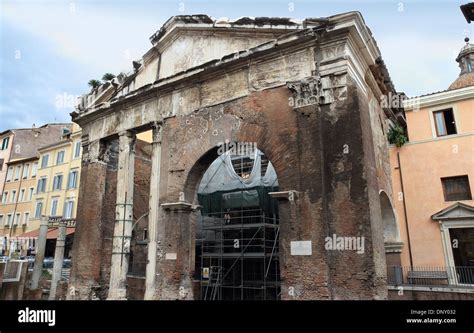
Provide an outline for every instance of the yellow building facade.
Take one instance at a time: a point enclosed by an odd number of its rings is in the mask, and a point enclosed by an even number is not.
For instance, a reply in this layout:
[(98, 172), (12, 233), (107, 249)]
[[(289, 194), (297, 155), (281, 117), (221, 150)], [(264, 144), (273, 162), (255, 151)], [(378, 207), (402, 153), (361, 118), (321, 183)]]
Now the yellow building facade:
[(9, 250), (20, 250), (20, 253), (24, 253), (30, 247), (34, 247), (34, 239), (26, 239), (19, 242), (16, 238), (25, 233), (38, 229), (40, 223), (35, 223), (32, 219), (33, 214), (32, 209), (33, 198), (36, 184), (38, 165), (38, 157), (29, 158), (14, 160), (9, 162), (5, 180), (4, 188), (0, 203), (0, 253), (4, 253)]
[(60, 141), (39, 149), (39, 161), (35, 192), (32, 199), (33, 209), (32, 222), (39, 225), (40, 218), (43, 216), (54, 217), (61, 217), (69, 219), (74, 219), (76, 215), (80, 176), (81, 160), (82, 149), (81, 144), (81, 131), (78, 125), (73, 124), (70, 132), (64, 135)]

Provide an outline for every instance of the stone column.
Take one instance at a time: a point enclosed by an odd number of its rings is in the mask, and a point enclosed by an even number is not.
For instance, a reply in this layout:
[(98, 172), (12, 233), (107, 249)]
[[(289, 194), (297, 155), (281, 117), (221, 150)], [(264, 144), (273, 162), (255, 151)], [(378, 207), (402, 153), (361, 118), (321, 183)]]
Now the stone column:
[(62, 269), (64, 256), (66, 236), (66, 222), (60, 222), (58, 229), (58, 234), (56, 242), (54, 261), (53, 271), (50, 292), (49, 296), (49, 300), (55, 300), (56, 296), (56, 292), (58, 284), (61, 278)]
[(149, 213), (148, 218), (148, 229), (149, 233), (148, 250), (148, 260), (146, 268), (146, 279), (144, 300), (151, 300), (156, 298), (155, 289), (156, 291), (156, 273), (157, 253), (158, 249), (161, 245), (161, 241), (163, 237), (164, 225), (159, 222), (159, 196), (161, 153), (162, 127), (161, 123), (154, 123), (152, 128), (153, 132), (152, 153), (152, 167), (150, 181)]
[(122, 299), (126, 299), (126, 279), (129, 261), (130, 243), (132, 233), (133, 219), (133, 200), (134, 178), (134, 168), (135, 152), (134, 148), (135, 140), (135, 134), (127, 131), (119, 133), (119, 155), (118, 160), (117, 183), (116, 216), (116, 220), (114, 230), (110, 280), (110, 284), (108, 294), (108, 299), (115, 300)]
[(48, 228), (48, 217), (42, 216), (41, 218), (38, 239), (36, 249), (35, 260), (34, 267), (32, 275), (32, 279), (30, 287), (31, 290), (37, 289), (38, 287), (39, 280), (42, 274), (44, 257), (46, 244)]

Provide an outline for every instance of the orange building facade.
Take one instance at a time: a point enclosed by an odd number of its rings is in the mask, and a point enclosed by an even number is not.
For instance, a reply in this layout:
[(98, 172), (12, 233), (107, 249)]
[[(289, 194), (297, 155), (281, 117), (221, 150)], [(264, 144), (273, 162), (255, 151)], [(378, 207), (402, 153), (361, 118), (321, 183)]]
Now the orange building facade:
[[(461, 75), (447, 90), (410, 99), (405, 104), (408, 142), (401, 147), (391, 146), (390, 153), (393, 188), (393, 202), (398, 226), (400, 239), (403, 243), (400, 266), (410, 267), (410, 271), (446, 272), (446, 279), (457, 284), (474, 284), (474, 203), (472, 193), (474, 187), (474, 45), (468, 43), (462, 50), (457, 59), (461, 68)], [(443, 275), (431, 274), (441, 279)], [(427, 273), (418, 276), (428, 277)], [(471, 56), (473, 63), (471, 67)]]

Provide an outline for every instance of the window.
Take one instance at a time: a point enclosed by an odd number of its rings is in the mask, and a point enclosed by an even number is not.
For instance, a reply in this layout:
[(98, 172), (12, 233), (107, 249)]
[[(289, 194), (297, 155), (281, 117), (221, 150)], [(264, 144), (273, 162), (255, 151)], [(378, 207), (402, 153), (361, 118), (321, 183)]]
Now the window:
[(435, 122), (436, 132), (438, 137), (443, 136), (457, 134), (453, 111), (451, 108), (446, 110), (433, 112)]
[(470, 189), (468, 176), (464, 175), (465, 176), (460, 176), (444, 178), (441, 178), (444, 193), (445, 201), (471, 200), (472, 198)]
[(60, 190), (61, 190), (62, 184), (63, 175), (61, 174), (54, 176), (53, 181), (53, 191)]
[(6, 150), (8, 147), (9, 141), (9, 137), (7, 137), (2, 140), (1, 150)]
[(28, 225), (29, 219), (29, 212), (25, 212), (24, 215), (23, 221), (23, 225)]
[(32, 166), (31, 178), (32, 177), (36, 177), (37, 173), (38, 166), (38, 162), (34, 162)]
[(3, 194), (2, 199), (2, 204), (6, 204), (7, 202), (8, 193), (6, 190)]
[(61, 151), (57, 153), (56, 165), (57, 164), (62, 164), (64, 161), (64, 154), (65, 152), (63, 151)]
[(0, 171), (2, 171), (4, 162), (4, 159), (0, 159)]
[(4, 221), (4, 215), (0, 215), (0, 225), (3, 225)]
[(44, 155), (42, 158), (41, 164), (41, 168), (44, 168), (48, 166), (49, 155)]
[(14, 180), (19, 180), (21, 171), (21, 167), (19, 164), (17, 167), (16, 165), (15, 174)]
[(11, 226), (12, 224), (12, 214), (8, 214), (7, 217), (7, 221), (6, 225)]
[(69, 199), (65, 202), (64, 211), (63, 217), (66, 218), (72, 218), (74, 203), (74, 201)]
[(33, 196), (34, 190), (34, 189), (32, 186), (29, 190), (28, 197), (28, 201), (31, 201)]
[(40, 218), (42, 213), (42, 209), (43, 205), (42, 201), (38, 201), (36, 202), (35, 211), (35, 218)]
[(13, 167), (9, 167), (7, 171), (6, 180), (8, 182), (12, 180), (13, 174)]
[(16, 213), (15, 218), (13, 222), (13, 225), (18, 225), (20, 221), (21, 217), (21, 214), (20, 213)]
[(81, 153), (81, 141), (76, 141), (74, 145), (74, 158), (79, 158)]
[(46, 177), (43, 177), (38, 180), (37, 191), (37, 193), (42, 193), (46, 191), (46, 181), (47, 181)]
[(17, 190), (16, 192), (16, 190), (12, 190), (10, 197), (10, 203), (15, 203), (16, 197)]
[(68, 184), (68, 189), (73, 189), (77, 187), (77, 183), (78, 171), (76, 170), (74, 170), (69, 173)]
[(27, 179), (28, 178), (29, 168), (30, 165), (28, 164), (26, 164), (23, 169), (23, 173), (22, 177), (23, 179)]
[(18, 202), (20, 202), (24, 201), (25, 189), (21, 189), (19, 195)]
[(50, 214), (51, 216), (55, 216), (57, 215), (57, 211), (59, 199), (57, 198), (53, 198), (51, 202), (51, 210)]

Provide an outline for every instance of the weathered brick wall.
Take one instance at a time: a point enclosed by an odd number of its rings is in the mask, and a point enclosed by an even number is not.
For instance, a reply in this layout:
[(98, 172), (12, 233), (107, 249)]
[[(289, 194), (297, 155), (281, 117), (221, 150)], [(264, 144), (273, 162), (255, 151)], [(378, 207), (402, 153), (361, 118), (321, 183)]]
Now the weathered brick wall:
[[(115, 221), (116, 187), (117, 182), (116, 161), (113, 155), (108, 161), (85, 164), (81, 170), (81, 183), (78, 207), (76, 233), (73, 251), (73, 264), (69, 286), (74, 287), (75, 297), (68, 291), (68, 298), (87, 299), (93, 298), (106, 299), (109, 285), (112, 245), (112, 239)], [(150, 154), (149, 145), (144, 142), (137, 140), (136, 147), (134, 201), (134, 218), (138, 218), (148, 210), (148, 203), (150, 168)], [(146, 227), (147, 219), (139, 224)]]
[[(354, 84), (349, 83), (347, 97), (321, 110), (315, 105), (296, 110), (288, 105), (289, 90), (285, 87), (256, 92), (244, 98), (196, 112), (189, 116), (167, 120), (164, 129), (160, 202), (176, 202), (180, 191), (184, 189), (187, 200), (196, 202), (196, 188), (203, 173), (216, 156), (216, 146), (225, 139), (242, 142), (254, 142), (269, 158), (276, 170), (281, 190), (295, 190), (299, 192), (295, 204), (286, 203), (280, 204), (281, 230), (280, 250), (283, 299), (369, 299), (386, 297), (384, 274), (385, 265), (375, 160), (367, 101), (359, 98), (360, 94)], [(162, 267), (160, 286), (163, 298), (178, 298), (177, 291), (184, 285), (187, 299), (192, 293), (190, 279), (194, 270), (194, 231), (191, 213), (162, 212), (167, 241), (163, 251), (177, 253), (177, 260), (160, 260), (157, 266)], [(353, 251), (325, 251), (324, 238), (333, 233), (343, 236), (363, 236), (365, 240), (365, 254), (357, 254)], [(290, 242), (296, 240), (311, 240), (313, 244), (313, 256), (290, 256)], [(343, 154), (344, 144), (349, 146), (349, 153)], [(293, 287), (294, 295), (290, 295), (289, 287)]]
[(144, 299), (145, 287), (145, 277), (127, 276), (127, 299), (132, 300), (142, 300)]
[(108, 291), (110, 276), (110, 272), (112, 252), (112, 246), (115, 221), (116, 197), (117, 174), (116, 169), (107, 169), (106, 184), (101, 217), (103, 225), (102, 231), (103, 235), (102, 251), (102, 257), (97, 259), (101, 261), (100, 287), (96, 291), (100, 299), (106, 299)]
[(104, 204), (104, 200), (107, 177), (107, 166), (101, 162), (94, 163), (83, 163), (81, 170), (80, 187), (76, 220), (76, 227), (75, 238), (73, 246), (73, 256), (71, 274), (71, 279), (69, 285), (71, 289), (68, 293), (68, 299), (91, 299), (91, 288), (99, 285), (101, 276), (102, 246), (106, 241), (103, 235), (102, 208)]
[[(346, 94), (332, 104), (320, 107), (313, 105), (295, 109), (288, 103), (290, 92), (285, 86), (252, 93), (246, 97), (197, 111), (190, 115), (168, 118), (164, 125), (161, 165), (160, 203), (178, 202), (179, 192), (184, 191), (186, 200), (197, 204), (196, 193), (198, 184), (204, 172), (217, 156), (217, 146), (226, 140), (242, 142), (256, 142), (259, 149), (263, 151), (274, 165), (282, 191), (294, 190), (298, 192), (295, 203), (283, 202), (280, 206), (281, 233), (280, 250), (282, 289), (282, 299), (363, 299), (386, 298), (385, 277), (385, 260), (383, 244), (383, 228), (380, 215), (378, 159), (384, 159), (375, 149), (368, 101), (352, 81), (348, 80)], [(157, 282), (158, 299), (194, 298), (191, 278), (194, 272), (195, 248), (195, 214), (191, 212), (169, 212), (160, 210), (160, 221), (164, 222), (165, 240), (160, 246), (160, 255), (157, 263), (159, 278)], [(93, 237), (101, 237), (100, 255), (93, 258), (100, 268), (98, 276), (93, 277), (98, 288), (97, 297), (105, 298), (110, 270), (111, 244), (115, 214), (116, 174), (112, 167), (101, 171), (106, 182), (96, 215), (88, 208), (89, 215), (100, 216), (100, 228)], [(134, 215), (136, 219), (147, 211), (150, 167), (148, 158), (141, 159), (138, 148), (135, 170), (135, 185)], [(326, 251), (324, 238), (333, 234), (344, 237), (364, 237), (364, 254), (359, 254), (354, 251)], [(291, 256), (290, 242), (311, 239), (313, 252), (312, 256)], [(146, 256), (145, 247), (134, 242), (133, 249), (135, 263)], [(145, 219), (136, 226), (135, 235), (140, 235), (146, 225)], [(91, 204), (87, 200), (96, 200), (97, 195), (86, 188), (90, 195), (83, 204)], [(165, 253), (175, 253), (177, 259), (165, 260)], [(82, 243), (81, 248), (84, 257), (88, 249)], [(184, 288), (184, 294), (178, 295), (179, 288)], [(97, 179), (91, 189), (97, 188)]]
[[(367, 277), (364, 282), (365, 287), (372, 289), (376, 299), (384, 299), (387, 297), (386, 280), (386, 268), (384, 238), (384, 222), (382, 218), (379, 192), (382, 186), (391, 193), (391, 185), (390, 178), (386, 178), (380, 177), (379, 166), (382, 168), (388, 163), (388, 152), (385, 156), (382, 150), (378, 150), (377, 145), (385, 140), (379, 126), (379, 128), (374, 128), (371, 120), (370, 101), (359, 87), (357, 90), (358, 110), (361, 129), (363, 155), (364, 159), (362, 162), (363, 168), (359, 174), (359, 181), (363, 183), (365, 187), (359, 194), (364, 195), (368, 201), (367, 211), (364, 216), (368, 219), (362, 228), (361, 234), (365, 237), (365, 252), (360, 259), (365, 260), (367, 270), (363, 269), (363, 265), (355, 269), (361, 275)], [(357, 226), (357, 219), (352, 218), (352, 223)], [(358, 207), (363, 210), (363, 205)]]

